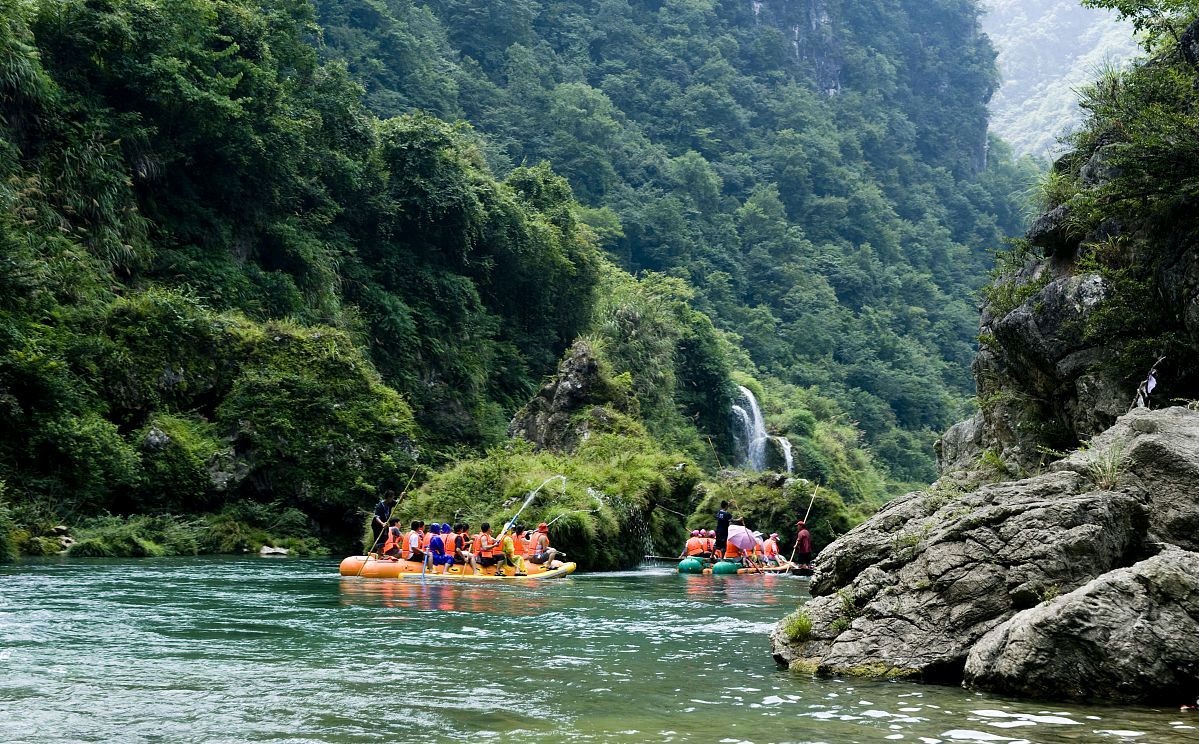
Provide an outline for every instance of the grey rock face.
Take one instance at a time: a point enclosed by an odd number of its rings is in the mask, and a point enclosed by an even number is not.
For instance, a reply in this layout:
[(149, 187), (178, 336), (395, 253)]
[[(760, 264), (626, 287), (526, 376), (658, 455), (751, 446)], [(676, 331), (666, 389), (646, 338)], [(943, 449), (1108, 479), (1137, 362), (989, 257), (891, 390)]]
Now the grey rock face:
[(142, 447), (145, 451), (152, 452), (157, 452), (162, 450), (169, 445), (172, 441), (171, 437), (156, 426), (152, 426), (146, 433), (143, 439)]
[(1195, 22), (1182, 34), (1180, 46), (1185, 59), (1192, 65), (1199, 66), (1199, 22)]
[(1006, 694), (1058, 699), (1096, 699), (1167, 702), (1189, 699), (1199, 685), (1199, 553), (1170, 550), (1127, 568), (1112, 571), (1067, 594), (1020, 613), (991, 631), (973, 647), (965, 667), (966, 684)]
[(1046, 255), (1073, 253), (1078, 244), (1077, 236), (1072, 236), (1069, 229), (1070, 209), (1069, 204), (1063, 204), (1046, 213), (1039, 216), (1034, 222), (1028, 233), (1027, 237), (1030, 243), (1045, 250)]
[(557, 373), (514, 418), (509, 427), (508, 436), (525, 438), (540, 449), (562, 452), (572, 452), (593, 428), (605, 428), (612, 424), (613, 415), (608, 406), (617, 411), (625, 411), (630, 402), (612, 389), (601, 373), (600, 365), (587, 344), (578, 340), (560, 366)]
[[(773, 636), (775, 658), (795, 668), (825, 673), (915, 677), (934, 682), (960, 682), (968, 661), (987, 637), (993, 647), (987, 659), (1009, 653), (992, 632), (1026, 610), (1054, 605), (1052, 598), (1074, 591), (1113, 571), (1119, 571), (1163, 549), (1162, 543), (1191, 548), (1197, 539), (1194, 519), (1199, 519), (1199, 413), (1183, 408), (1158, 411), (1140, 410), (1121, 418), (1116, 426), (1096, 439), (1090, 448), (1055, 464), (1050, 472), (1026, 480), (989, 485), (963, 493), (946, 479), (929, 491), (901, 497), (833, 543), (818, 556), (811, 601), (803, 607), (812, 622), (811, 636), (796, 641), (785, 637), (780, 623)], [(1156, 644), (1174, 627), (1158, 628), (1151, 613), (1141, 625)], [(1199, 641), (1188, 645), (1189, 658), (1199, 665)]]
[[(985, 309), (981, 334), (995, 340), (980, 350), (973, 366), (980, 399), (986, 401), (979, 417), (971, 425), (974, 451), (993, 450), (1017, 467), (1033, 471), (1044, 458), (1044, 447), (1060, 447), (1095, 436), (1112, 425), (1118, 415), (1127, 410), (1133, 391), (1103, 366), (1105, 351), (1085, 333), (1088, 321), (1108, 294), (1102, 279), (1096, 274), (1069, 274), (1052, 280), (1022, 304), (1003, 315)], [(946, 437), (957, 437), (964, 432), (955, 426)], [(956, 464), (943, 457), (945, 473)], [(1063, 443), (1046, 433), (1056, 431)], [(964, 466), (959, 456), (956, 468)]]
[(1052, 466), (1056, 470), (1069, 470), (1083, 474), (1105, 471), (1115, 476), (1121, 485), (1131, 488), (1142, 495), (1147, 507), (1150, 540), (1170, 544), (1192, 551), (1199, 551), (1199, 414), (1186, 408), (1177, 407), (1155, 411), (1138, 409), (1121, 418), (1115, 426), (1094, 439), (1090, 448), (1076, 453)]
[(970, 467), (976, 462), (985, 449), (983, 441), (985, 423), (982, 414), (978, 413), (973, 417), (956, 424), (948, 430), (936, 444), (939, 471), (943, 473)]

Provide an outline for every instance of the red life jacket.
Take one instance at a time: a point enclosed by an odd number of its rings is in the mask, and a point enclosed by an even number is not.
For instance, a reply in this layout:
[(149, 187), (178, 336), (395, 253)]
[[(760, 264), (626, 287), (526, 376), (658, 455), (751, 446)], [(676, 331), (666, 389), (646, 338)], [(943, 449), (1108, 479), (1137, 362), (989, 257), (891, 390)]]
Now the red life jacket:
[(522, 533), (513, 533), (512, 537), (514, 549), (514, 555), (524, 556), (526, 554), (527, 544)]
[(726, 543), (725, 557), (730, 558), (737, 558), (741, 556), (744, 551), (730, 541)]

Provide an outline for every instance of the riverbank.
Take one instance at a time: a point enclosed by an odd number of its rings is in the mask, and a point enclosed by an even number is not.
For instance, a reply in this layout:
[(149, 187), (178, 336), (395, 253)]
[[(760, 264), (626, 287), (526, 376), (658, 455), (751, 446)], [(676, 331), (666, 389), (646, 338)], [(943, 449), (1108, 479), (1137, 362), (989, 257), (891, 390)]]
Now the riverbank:
[[(427, 731), (485, 743), (529, 737), (568, 742), (844, 741), (883, 742), (900, 735), (906, 740), (983, 741), (995, 736), (1049, 743), (1087, 741), (1163, 742), (1197, 734), (1174, 710), (1073, 706), (1047, 708), (951, 688), (814, 678), (777, 670), (766, 653), (765, 632), (776, 617), (805, 599), (803, 583), (784, 577), (718, 580), (679, 576), (670, 570), (579, 575), (547, 587), (443, 586), (338, 579), (335, 560), (310, 559), (166, 558), (154, 561), (38, 559), (0, 568), (0, 700), (0, 739), (38, 744), (67, 740), (285, 740), (311, 742), (397, 741)], [(412, 687), (402, 677), (412, 658), (439, 670)]]

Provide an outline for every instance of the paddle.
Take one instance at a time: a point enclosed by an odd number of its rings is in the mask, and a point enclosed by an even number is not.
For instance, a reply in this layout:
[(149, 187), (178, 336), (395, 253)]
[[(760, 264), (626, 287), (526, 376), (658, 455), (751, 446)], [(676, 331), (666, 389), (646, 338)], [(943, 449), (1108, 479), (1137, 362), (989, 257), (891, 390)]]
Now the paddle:
[[(386, 534), (391, 528), (389, 523), (406, 496), (417, 472), (414, 468), (409, 480), (390, 512), (388, 518), (384, 523), (384, 529), (380, 536)], [(381, 545), (377, 537), (371, 549), (367, 554), (363, 563), (355, 577), (360, 577), (362, 572), (371, 559), (374, 549)]]

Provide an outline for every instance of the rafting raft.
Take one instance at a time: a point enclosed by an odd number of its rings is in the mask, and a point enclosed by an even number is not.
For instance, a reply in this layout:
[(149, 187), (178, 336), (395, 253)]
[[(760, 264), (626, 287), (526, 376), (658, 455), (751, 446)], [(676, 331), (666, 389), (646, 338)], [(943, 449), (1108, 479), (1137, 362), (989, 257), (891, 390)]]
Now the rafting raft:
[(678, 572), (682, 574), (725, 575), (776, 575), (792, 573), (793, 568), (789, 566), (779, 566), (745, 567), (737, 562), (723, 560), (714, 563), (698, 558), (685, 558), (678, 563)]
[(404, 560), (390, 560), (359, 555), (346, 557), (340, 564), (339, 575), (349, 577), (401, 579), (408, 580), (446, 580), (484, 582), (514, 582), (537, 581), (564, 577), (574, 572), (577, 565), (573, 562), (561, 563), (556, 569), (526, 563), (527, 574), (518, 576), (509, 571), (497, 577), (495, 567), (483, 567), (480, 574), (473, 574), (468, 568), (458, 565), (451, 566), (444, 574), (436, 572), (422, 563)]

